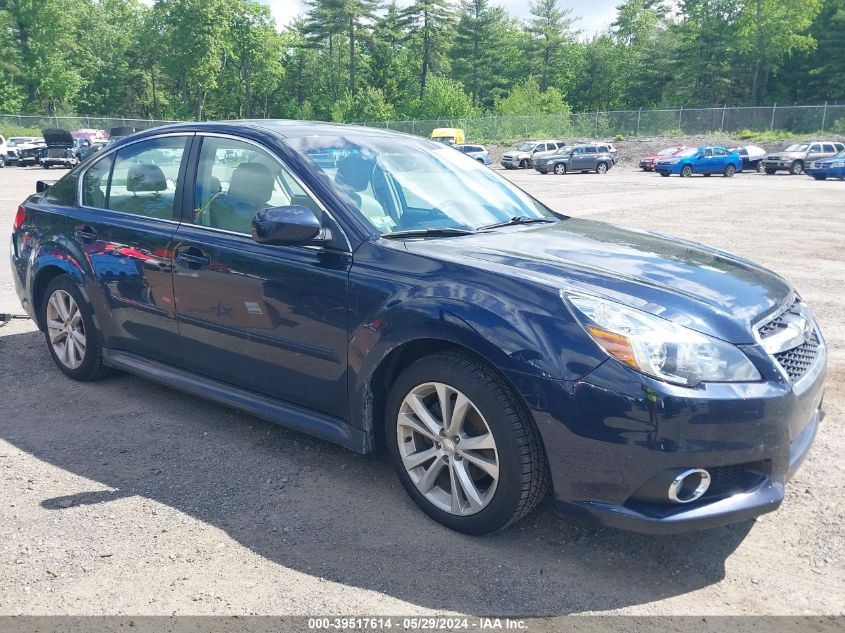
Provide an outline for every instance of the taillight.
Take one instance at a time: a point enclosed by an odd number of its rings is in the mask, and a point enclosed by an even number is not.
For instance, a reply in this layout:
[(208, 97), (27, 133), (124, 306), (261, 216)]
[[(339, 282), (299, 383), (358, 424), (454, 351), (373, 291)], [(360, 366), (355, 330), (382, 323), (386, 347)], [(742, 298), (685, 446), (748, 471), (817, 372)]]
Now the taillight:
[(16, 233), (23, 224), (26, 218), (26, 208), (21, 204), (18, 208), (14, 221), (13, 228), (13, 232)]

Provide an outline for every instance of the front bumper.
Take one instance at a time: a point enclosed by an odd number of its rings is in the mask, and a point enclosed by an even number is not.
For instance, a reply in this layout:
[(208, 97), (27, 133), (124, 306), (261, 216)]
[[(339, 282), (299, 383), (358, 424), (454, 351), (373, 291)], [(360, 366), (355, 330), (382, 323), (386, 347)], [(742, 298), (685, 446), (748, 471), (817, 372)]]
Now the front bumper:
[[(609, 359), (581, 380), (569, 383), (546, 380), (532, 382), (530, 389), (518, 384), (531, 409), (543, 439), (551, 470), (556, 506), (560, 512), (584, 515), (610, 527), (655, 534), (675, 533), (709, 528), (746, 520), (777, 509), (783, 499), (785, 484), (807, 455), (822, 416), (823, 383), (826, 371), (826, 354), (821, 353), (819, 369), (794, 389), (784, 378), (772, 373), (759, 383), (707, 384), (695, 389), (674, 386), (651, 379)], [(688, 504), (659, 503), (642, 497), (644, 486), (667, 471), (703, 467), (722, 482), (698, 500)]]
[(809, 176), (815, 177), (822, 176), (829, 178), (841, 178), (845, 179), (845, 168), (820, 168), (812, 167), (805, 170), (805, 173)]
[(775, 160), (763, 159), (762, 163), (763, 163), (764, 168), (780, 170), (786, 170), (790, 169), (794, 162), (802, 159), (787, 159)]
[(508, 168), (519, 168), (522, 161), (524, 160), (528, 161), (530, 167), (531, 162), (530, 159), (525, 158), (521, 159), (517, 157), (518, 158), (501, 158), (501, 166)]
[(661, 164), (657, 163), (654, 167), (654, 171), (661, 173), (666, 173), (676, 175), (680, 174), (682, 168), (682, 164)]

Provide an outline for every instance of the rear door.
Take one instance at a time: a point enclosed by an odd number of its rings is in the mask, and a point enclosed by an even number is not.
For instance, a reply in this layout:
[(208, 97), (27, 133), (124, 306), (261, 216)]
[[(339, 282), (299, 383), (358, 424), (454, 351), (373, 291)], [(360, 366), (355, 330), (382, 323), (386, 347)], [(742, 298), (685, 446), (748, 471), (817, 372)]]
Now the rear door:
[(174, 246), (174, 288), (185, 367), (200, 374), (259, 393), (341, 417), (346, 416), (347, 322), (347, 289), (351, 255), (347, 249), (318, 245), (286, 246), (257, 244), (251, 237), (251, 218), (262, 208), (295, 204), (309, 207), (338, 238), (344, 235), (322, 206), (282, 162), (257, 143), (225, 136), (197, 135), (193, 208), (177, 231)]
[(86, 169), (81, 179), (80, 204), (71, 214), (70, 233), (93, 273), (99, 292), (88, 292), (100, 320), (107, 348), (131, 352), (176, 365), (181, 362), (172, 288), (171, 242), (179, 222), (181, 187), (191, 134), (173, 134), (139, 140), (105, 156)]

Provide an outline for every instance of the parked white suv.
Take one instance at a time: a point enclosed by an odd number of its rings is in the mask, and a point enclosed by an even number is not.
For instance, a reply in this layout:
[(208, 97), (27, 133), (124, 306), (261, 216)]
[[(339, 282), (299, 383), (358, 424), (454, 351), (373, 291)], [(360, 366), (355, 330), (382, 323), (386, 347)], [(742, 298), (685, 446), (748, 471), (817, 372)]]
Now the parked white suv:
[(518, 146), (515, 150), (508, 151), (502, 156), (501, 165), (507, 169), (515, 169), (513, 168), (525, 169), (533, 167), (532, 157), (536, 154), (546, 152), (553, 152), (567, 144), (563, 141), (557, 140), (540, 140), (538, 141), (527, 141)]

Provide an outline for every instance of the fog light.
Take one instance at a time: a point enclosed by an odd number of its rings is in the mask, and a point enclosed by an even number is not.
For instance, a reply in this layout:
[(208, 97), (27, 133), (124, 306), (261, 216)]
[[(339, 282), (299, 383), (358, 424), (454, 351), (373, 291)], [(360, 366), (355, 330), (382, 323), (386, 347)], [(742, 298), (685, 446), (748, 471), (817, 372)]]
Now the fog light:
[(679, 473), (672, 481), (668, 489), (668, 497), (672, 502), (685, 504), (695, 501), (705, 494), (710, 485), (711, 478), (708, 472), (703, 469), (689, 469)]

